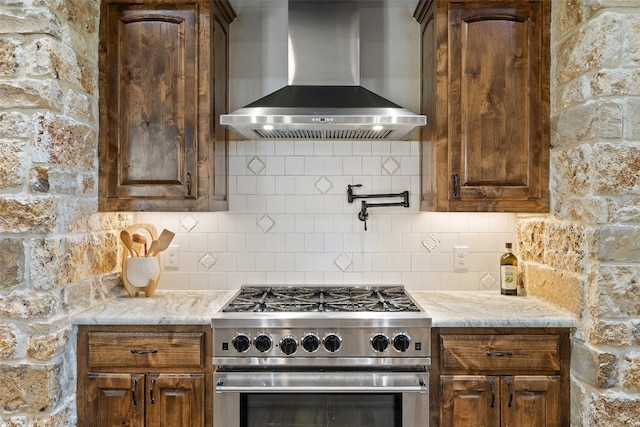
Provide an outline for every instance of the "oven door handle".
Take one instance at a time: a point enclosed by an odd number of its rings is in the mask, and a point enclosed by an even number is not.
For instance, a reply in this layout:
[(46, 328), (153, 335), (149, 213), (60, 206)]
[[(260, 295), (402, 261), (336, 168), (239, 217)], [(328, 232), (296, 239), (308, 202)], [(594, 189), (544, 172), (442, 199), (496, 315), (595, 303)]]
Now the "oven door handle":
[(254, 393), (277, 392), (314, 393), (406, 393), (427, 393), (428, 389), (424, 381), (420, 378), (417, 385), (377, 386), (360, 386), (356, 385), (350, 386), (276, 386), (269, 385), (241, 386), (225, 385), (223, 381), (219, 381), (216, 385), (216, 393)]

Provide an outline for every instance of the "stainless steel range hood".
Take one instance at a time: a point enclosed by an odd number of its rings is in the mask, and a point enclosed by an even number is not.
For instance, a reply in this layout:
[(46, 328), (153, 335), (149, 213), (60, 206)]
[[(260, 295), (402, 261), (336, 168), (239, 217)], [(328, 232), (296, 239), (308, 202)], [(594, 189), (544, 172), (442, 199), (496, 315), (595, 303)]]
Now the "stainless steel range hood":
[(360, 18), (360, 0), (288, 0), (288, 85), (252, 103), (229, 114), (221, 116), (220, 122), (244, 139), (303, 139), (402, 140), (412, 135), (416, 129), (426, 124), (426, 117), (412, 112), (376, 94), (360, 85), (360, 37), (361, 25), (367, 25)]

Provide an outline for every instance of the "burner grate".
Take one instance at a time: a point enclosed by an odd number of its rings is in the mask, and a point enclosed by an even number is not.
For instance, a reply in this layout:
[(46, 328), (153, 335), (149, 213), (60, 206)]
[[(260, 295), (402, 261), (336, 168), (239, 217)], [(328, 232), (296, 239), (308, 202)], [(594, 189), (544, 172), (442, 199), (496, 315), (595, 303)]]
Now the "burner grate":
[(243, 287), (238, 295), (224, 308), (222, 312), (367, 312), (390, 312), (421, 311), (407, 294), (402, 286), (386, 287), (339, 287), (333, 288), (292, 286), (262, 287), (248, 287)]

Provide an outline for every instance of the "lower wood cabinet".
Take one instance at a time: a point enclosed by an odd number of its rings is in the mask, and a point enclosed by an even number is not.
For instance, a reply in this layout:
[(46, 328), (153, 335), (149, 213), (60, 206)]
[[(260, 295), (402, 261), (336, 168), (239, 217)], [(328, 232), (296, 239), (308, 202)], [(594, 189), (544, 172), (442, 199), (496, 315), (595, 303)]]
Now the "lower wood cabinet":
[(212, 397), (211, 330), (205, 326), (80, 326), (78, 330), (78, 374), (77, 405), (79, 426), (126, 426), (212, 427), (213, 412)]
[(569, 425), (569, 369), (570, 355), (569, 330), (564, 328), (551, 329), (547, 328), (435, 328), (432, 332), (431, 403), (431, 426), (454, 427), (500, 426), (519, 427), (556, 427)]

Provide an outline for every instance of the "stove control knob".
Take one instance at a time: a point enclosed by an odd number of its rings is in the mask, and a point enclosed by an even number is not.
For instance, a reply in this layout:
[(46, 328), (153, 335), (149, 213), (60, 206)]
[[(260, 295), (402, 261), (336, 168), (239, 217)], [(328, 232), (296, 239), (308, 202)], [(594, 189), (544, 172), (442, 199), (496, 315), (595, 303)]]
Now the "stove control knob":
[(393, 348), (399, 352), (404, 352), (408, 350), (410, 345), (411, 341), (410, 337), (407, 334), (403, 333), (399, 333), (394, 336), (393, 341)]
[(264, 334), (258, 334), (254, 340), (254, 345), (257, 350), (262, 353), (266, 352), (270, 350), (272, 345), (272, 340), (268, 335)]
[(311, 333), (305, 335), (302, 341), (302, 345), (305, 351), (311, 353), (315, 352), (319, 348), (320, 342), (318, 335)]
[(387, 348), (389, 344), (389, 338), (385, 335), (381, 333), (376, 333), (371, 339), (371, 345), (373, 349), (377, 352), (384, 352)]
[(342, 340), (340, 336), (334, 333), (329, 333), (331, 334), (326, 335), (323, 341), (324, 346), (326, 350), (332, 353), (336, 352), (340, 348)]
[(238, 352), (243, 353), (247, 351), (248, 351), (251, 342), (249, 337), (245, 334), (240, 333), (242, 334), (238, 334), (233, 338), (232, 343), (233, 346)]
[(293, 337), (291, 336), (287, 336), (282, 339), (280, 343), (280, 347), (282, 352), (286, 355), (290, 355), (296, 352), (298, 344), (297, 340)]

